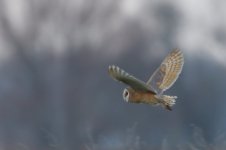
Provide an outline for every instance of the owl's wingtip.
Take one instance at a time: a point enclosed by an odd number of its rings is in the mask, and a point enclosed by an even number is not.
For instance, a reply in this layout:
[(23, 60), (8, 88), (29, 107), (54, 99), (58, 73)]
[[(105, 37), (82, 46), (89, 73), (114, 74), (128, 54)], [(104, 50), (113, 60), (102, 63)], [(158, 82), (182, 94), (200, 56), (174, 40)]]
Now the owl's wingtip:
[(109, 74), (112, 76), (114, 74), (116, 73), (114, 72), (119, 72), (120, 70), (120, 68), (114, 65), (109, 65), (108, 70)]
[(113, 65), (109, 65), (108, 70), (108, 72), (110, 75), (113, 69)]
[(121, 69), (117, 66), (113, 65), (109, 65), (109, 68), (107, 69), (111, 70), (115, 70), (119, 72), (120, 70)]
[(114, 65), (109, 65), (108, 69), (109, 67), (109, 69), (113, 69), (117, 67)]
[(176, 53), (181, 54), (183, 53), (181, 49), (179, 48), (175, 48), (171, 50), (172, 53)]

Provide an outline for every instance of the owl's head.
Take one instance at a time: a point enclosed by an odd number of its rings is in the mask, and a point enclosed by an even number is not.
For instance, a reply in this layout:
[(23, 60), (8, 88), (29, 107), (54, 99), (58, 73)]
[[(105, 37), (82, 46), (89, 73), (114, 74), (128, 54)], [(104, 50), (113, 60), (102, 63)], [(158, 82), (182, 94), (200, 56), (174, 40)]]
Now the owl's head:
[(128, 89), (125, 88), (123, 92), (123, 99), (127, 102), (129, 102), (129, 98), (130, 94), (128, 90)]

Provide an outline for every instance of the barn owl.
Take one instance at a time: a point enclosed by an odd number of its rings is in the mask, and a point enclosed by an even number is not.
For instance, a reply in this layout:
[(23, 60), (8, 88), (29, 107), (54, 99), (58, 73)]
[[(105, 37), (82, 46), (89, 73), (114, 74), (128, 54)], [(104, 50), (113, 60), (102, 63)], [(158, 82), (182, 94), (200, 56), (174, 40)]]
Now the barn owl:
[(111, 65), (108, 70), (109, 73), (112, 78), (125, 84), (129, 86), (130, 87), (125, 88), (123, 92), (123, 98), (126, 102), (135, 103), (142, 103), (154, 105), (160, 105), (164, 107), (169, 110), (173, 110), (170, 108), (175, 104), (175, 100), (178, 96), (173, 96), (163, 95), (163, 92), (170, 88), (175, 82), (181, 72), (183, 67), (184, 61), (183, 52), (178, 49), (173, 49), (166, 57), (147, 82), (144, 82), (138, 79), (121, 69), (117, 66)]

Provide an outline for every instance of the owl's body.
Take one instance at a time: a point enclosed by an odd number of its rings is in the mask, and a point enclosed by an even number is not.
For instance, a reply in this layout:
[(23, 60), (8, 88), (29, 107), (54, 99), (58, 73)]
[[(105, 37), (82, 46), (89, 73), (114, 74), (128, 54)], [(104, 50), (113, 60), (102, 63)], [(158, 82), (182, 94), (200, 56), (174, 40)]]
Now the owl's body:
[(178, 97), (174, 96), (162, 95), (158, 95), (158, 94), (151, 91), (144, 91), (134, 90), (133, 88), (127, 87), (129, 88), (125, 88), (123, 93), (123, 97), (126, 102), (135, 103), (141, 103), (155, 105), (161, 105), (167, 109), (170, 110), (172, 110), (171, 107), (172, 106), (175, 104), (175, 99)]
[(175, 103), (176, 96), (173, 96), (163, 95), (163, 92), (171, 87), (177, 79), (182, 70), (184, 62), (184, 60), (183, 55), (181, 51), (177, 49), (175, 49), (166, 57), (160, 66), (153, 74), (150, 78), (146, 83), (134, 77), (118, 67), (114, 66), (109, 66), (109, 74), (115, 79), (128, 85), (130, 86), (126, 88), (125, 88), (123, 93), (123, 97), (125, 101), (133, 103), (143, 103), (148, 104), (155, 105), (159, 104), (165, 107), (166, 109), (171, 110), (171, 108)]
[(155, 97), (155, 93), (154, 93), (151, 91), (137, 91), (129, 87), (125, 89), (124, 92), (127, 92), (127, 90), (130, 95), (128, 98), (128, 102), (135, 103), (139, 103), (154, 104), (158, 104), (159, 102), (157, 98)]

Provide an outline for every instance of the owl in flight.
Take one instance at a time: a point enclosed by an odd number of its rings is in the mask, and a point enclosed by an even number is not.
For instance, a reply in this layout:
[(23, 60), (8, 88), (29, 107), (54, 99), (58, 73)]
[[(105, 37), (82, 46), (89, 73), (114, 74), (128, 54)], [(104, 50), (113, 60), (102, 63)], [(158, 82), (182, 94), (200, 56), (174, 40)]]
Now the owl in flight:
[(174, 83), (177, 79), (182, 70), (184, 62), (184, 58), (182, 52), (178, 49), (173, 49), (168, 55), (146, 83), (134, 77), (118, 67), (113, 65), (109, 67), (108, 71), (111, 77), (116, 80), (121, 82), (129, 86), (129, 87), (125, 88), (123, 92), (123, 98), (126, 102), (137, 103), (143, 103), (155, 105), (159, 105), (159, 104), (169, 110), (173, 110), (170, 108), (175, 104), (175, 100), (178, 96), (173, 96), (163, 95), (163, 92), (170, 88)]

